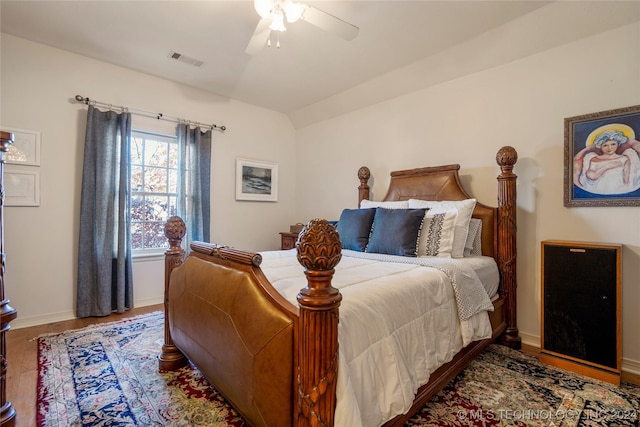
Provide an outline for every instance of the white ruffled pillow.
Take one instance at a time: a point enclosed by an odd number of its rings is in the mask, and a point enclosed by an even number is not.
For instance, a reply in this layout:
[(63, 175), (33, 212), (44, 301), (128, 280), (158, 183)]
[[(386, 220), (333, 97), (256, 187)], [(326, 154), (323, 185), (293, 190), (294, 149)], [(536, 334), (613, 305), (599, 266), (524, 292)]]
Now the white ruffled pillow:
[(451, 253), (451, 258), (462, 258), (464, 254), (465, 245), (469, 229), (469, 223), (476, 203), (476, 199), (469, 199), (458, 201), (428, 201), (413, 199), (409, 199), (409, 208), (429, 208), (429, 214), (445, 213), (453, 209), (457, 209), (457, 214), (455, 222), (454, 230), (453, 247)]
[(376, 208), (381, 207), (379, 208), (394, 209), (409, 209), (409, 201), (374, 201), (363, 199), (360, 204), (360, 208)]
[(425, 214), (421, 231), (418, 242), (418, 257), (430, 256), (451, 258), (451, 252), (453, 247), (455, 223), (458, 213), (456, 209), (452, 209), (447, 212), (435, 214), (428, 210)]

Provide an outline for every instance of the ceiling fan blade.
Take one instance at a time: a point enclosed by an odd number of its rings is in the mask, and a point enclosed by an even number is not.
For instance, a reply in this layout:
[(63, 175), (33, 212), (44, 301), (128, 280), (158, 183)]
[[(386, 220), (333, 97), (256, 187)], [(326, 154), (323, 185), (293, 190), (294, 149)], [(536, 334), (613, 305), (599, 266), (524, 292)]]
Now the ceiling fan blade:
[(334, 34), (346, 40), (353, 40), (358, 35), (359, 31), (358, 27), (330, 14), (314, 7), (309, 6), (305, 9), (301, 19), (302, 19), (332, 34)]
[(256, 54), (262, 50), (266, 44), (271, 32), (270, 26), (271, 22), (271, 18), (262, 18), (258, 23), (254, 32), (248, 44), (245, 52), (250, 55)]

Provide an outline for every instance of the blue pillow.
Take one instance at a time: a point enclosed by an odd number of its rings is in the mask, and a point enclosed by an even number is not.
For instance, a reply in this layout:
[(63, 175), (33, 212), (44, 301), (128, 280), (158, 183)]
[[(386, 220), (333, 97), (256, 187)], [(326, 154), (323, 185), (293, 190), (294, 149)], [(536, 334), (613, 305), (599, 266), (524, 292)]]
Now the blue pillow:
[(340, 236), (343, 249), (346, 249), (363, 252), (367, 246), (376, 209), (344, 209), (342, 212), (336, 228)]
[(417, 257), (417, 243), (423, 220), (427, 209), (391, 209), (377, 208), (375, 213), (373, 227), (368, 245), (365, 252), (386, 254), (413, 257)]

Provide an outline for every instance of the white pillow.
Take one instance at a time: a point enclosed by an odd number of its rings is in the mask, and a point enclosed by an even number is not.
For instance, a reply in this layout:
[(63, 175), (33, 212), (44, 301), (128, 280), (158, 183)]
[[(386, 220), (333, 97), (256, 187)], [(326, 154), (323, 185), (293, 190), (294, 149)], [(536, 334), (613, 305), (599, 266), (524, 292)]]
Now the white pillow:
[(418, 241), (418, 257), (433, 256), (451, 258), (451, 254), (454, 238), (455, 221), (458, 214), (457, 209), (452, 209), (447, 212), (433, 214), (429, 211), (426, 212)]
[(451, 258), (462, 258), (464, 254), (465, 245), (468, 233), (469, 223), (476, 203), (476, 199), (469, 199), (458, 201), (428, 201), (413, 199), (409, 199), (409, 208), (429, 208), (429, 214), (444, 213), (454, 208), (457, 209), (458, 213), (455, 223), (453, 246), (451, 254)]
[(473, 255), (481, 255), (481, 249), (482, 220), (475, 218), (470, 219), (468, 235), (466, 240), (464, 254), (465, 257)]
[(374, 201), (363, 199), (360, 204), (360, 208), (376, 208), (381, 207), (379, 208), (394, 209), (409, 209), (409, 201)]

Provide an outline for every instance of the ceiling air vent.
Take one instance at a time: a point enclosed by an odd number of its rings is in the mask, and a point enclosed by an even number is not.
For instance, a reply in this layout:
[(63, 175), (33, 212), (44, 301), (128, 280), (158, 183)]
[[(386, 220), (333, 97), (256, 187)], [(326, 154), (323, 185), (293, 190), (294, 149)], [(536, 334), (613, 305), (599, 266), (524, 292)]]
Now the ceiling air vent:
[(189, 57), (177, 52), (171, 51), (169, 55), (170, 58), (175, 60), (189, 64), (197, 67), (201, 67), (204, 63), (205, 62)]

